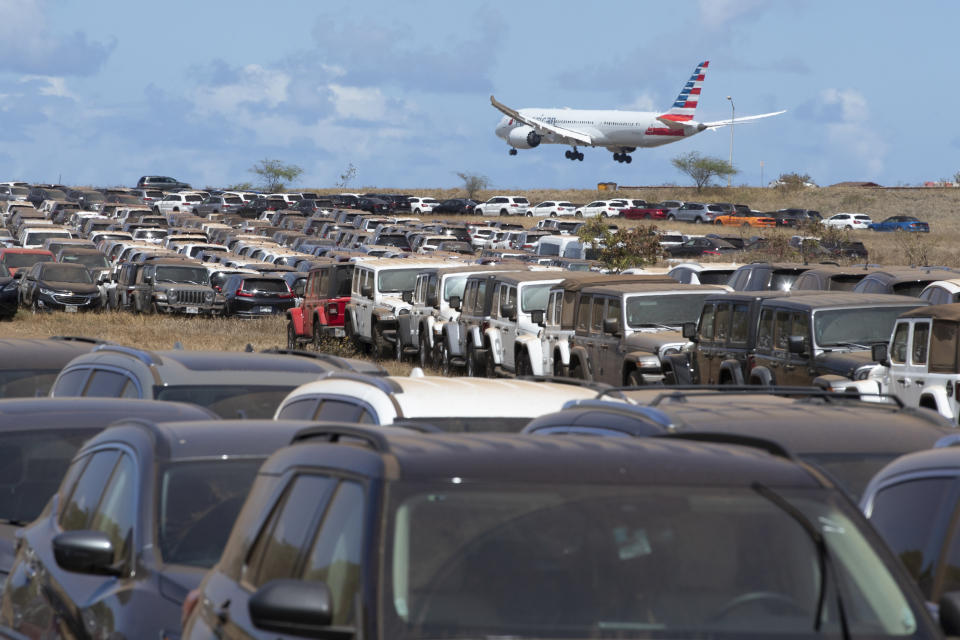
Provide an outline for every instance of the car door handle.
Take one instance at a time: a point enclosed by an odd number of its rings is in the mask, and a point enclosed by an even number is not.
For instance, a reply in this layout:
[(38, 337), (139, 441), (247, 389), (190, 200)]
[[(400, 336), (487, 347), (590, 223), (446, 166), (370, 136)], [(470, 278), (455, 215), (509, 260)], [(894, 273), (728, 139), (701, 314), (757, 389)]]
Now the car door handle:
[(923, 386), (924, 384), (924, 380), (917, 380), (913, 383), (916, 384), (918, 386)]
[(908, 384), (905, 378), (897, 378), (896, 381), (899, 384), (904, 385)]

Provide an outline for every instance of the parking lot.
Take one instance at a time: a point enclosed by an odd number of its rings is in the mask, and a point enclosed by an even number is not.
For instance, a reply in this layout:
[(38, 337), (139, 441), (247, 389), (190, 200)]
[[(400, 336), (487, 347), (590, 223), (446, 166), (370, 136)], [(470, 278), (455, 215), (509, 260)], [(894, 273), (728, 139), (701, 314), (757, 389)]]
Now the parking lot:
[[(955, 256), (954, 193), (841, 189), (786, 193), (757, 189), (718, 194), (662, 189), (624, 195), (596, 192), (490, 193), (480, 214), (432, 213), (459, 193), (371, 194), (198, 192), (170, 183), (168, 189), (114, 190), (7, 184), (0, 256), (0, 427), (5, 464), (0, 495), (0, 637), (264, 637), (476, 638), (697, 637), (728, 634), (932, 637), (960, 634), (960, 586), (954, 565), (957, 460), (950, 453), (960, 422), (960, 260)], [(599, 242), (575, 232), (595, 216), (627, 230), (658, 226), (657, 260), (610, 274)], [(913, 214), (926, 226), (892, 231), (827, 226), (824, 220), (859, 211), (876, 221)]]

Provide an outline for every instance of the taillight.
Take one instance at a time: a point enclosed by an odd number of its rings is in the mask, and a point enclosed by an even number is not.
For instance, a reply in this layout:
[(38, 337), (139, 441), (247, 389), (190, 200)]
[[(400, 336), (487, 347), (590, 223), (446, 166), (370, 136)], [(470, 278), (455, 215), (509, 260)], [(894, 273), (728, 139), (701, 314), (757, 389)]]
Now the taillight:
[(339, 312), (338, 311), (338, 307), (337, 303), (327, 303), (327, 316), (337, 316)]
[(296, 296), (295, 295), (292, 291), (288, 291), (288, 292), (280, 294), (277, 297), (281, 299), (288, 299), (293, 298)]
[(236, 296), (241, 297), (254, 297), (254, 294), (250, 292), (245, 291), (241, 288), (238, 288), (235, 293)]

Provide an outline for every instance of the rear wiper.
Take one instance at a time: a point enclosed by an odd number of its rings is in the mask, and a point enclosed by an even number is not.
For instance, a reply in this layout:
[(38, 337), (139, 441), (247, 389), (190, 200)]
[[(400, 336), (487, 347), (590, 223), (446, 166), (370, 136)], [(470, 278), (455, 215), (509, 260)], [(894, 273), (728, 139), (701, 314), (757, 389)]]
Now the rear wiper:
[(835, 584), (836, 602), (842, 637), (846, 640), (851, 638), (848, 622), (842, 598), (840, 582), (825, 539), (823, 535), (805, 514), (783, 497), (768, 487), (755, 481), (750, 487), (758, 494), (780, 508), (797, 522), (808, 535), (813, 542), (817, 550), (821, 576), (820, 587), (814, 621), (814, 631), (821, 631), (822, 620), (826, 597), (828, 571)]

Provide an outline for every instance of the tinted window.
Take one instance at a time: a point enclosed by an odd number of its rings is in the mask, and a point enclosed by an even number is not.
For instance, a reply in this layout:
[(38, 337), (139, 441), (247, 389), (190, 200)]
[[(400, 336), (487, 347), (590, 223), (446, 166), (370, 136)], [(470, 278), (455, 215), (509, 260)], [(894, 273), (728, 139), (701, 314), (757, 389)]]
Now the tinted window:
[(53, 396), (64, 396), (71, 397), (80, 395), (90, 370), (85, 368), (79, 368), (68, 371), (60, 376), (53, 390)]
[(314, 398), (299, 400), (286, 404), (281, 410), (278, 415), (278, 419), (293, 420), (308, 420), (313, 418), (316, 408), (317, 400)]
[(106, 533), (114, 546), (114, 564), (127, 559), (132, 539), (132, 532), (136, 516), (135, 492), (136, 482), (135, 465), (129, 456), (122, 454), (93, 518), (90, 529)]
[(358, 421), (363, 409), (360, 405), (350, 402), (341, 400), (325, 399), (320, 402), (313, 419), (324, 421), (334, 421), (353, 422)]
[(592, 309), (592, 316), (591, 327), (592, 331), (597, 332), (601, 330), (604, 313), (604, 299), (600, 298), (601, 299), (595, 299)]
[(82, 530), (88, 528), (91, 516), (99, 501), (104, 488), (120, 455), (115, 449), (96, 453), (87, 465), (76, 484), (68, 501), (64, 504), (60, 517), (60, 525), (65, 530)]
[(104, 370), (97, 370), (95, 369), (83, 395), (90, 397), (121, 397), (128, 380), (126, 376), (120, 373)]
[(930, 324), (926, 322), (919, 322), (914, 325), (914, 332), (912, 346), (911, 363), (917, 365), (922, 365), (926, 364), (927, 360), (928, 342), (930, 330)]
[(354, 482), (342, 482), (326, 515), (308, 561), (303, 579), (325, 582), (331, 591), (334, 607), (332, 625), (347, 625), (353, 622), (355, 613), (354, 608), (355, 597), (359, 586), (363, 543), (363, 515), (365, 506), (363, 488)]
[(280, 403), (292, 389), (291, 386), (230, 385), (214, 386), (210, 385), (162, 387), (154, 389), (156, 399), (194, 403), (208, 408), (224, 418), (271, 419)]
[(726, 340), (728, 336), (730, 320), (730, 303), (722, 303), (717, 305), (715, 337), (717, 341), (722, 342)]
[(274, 579), (294, 577), (297, 562), (308, 543), (308, 536), (312, 533), (314, 524), (336, 482), (332, 479), (317, 476), (302, 475), (296, 478), (287, 492), (284, 502), (274, 514), (261, 536), (252, 547), (245, 577), (246, 581), (256, 587)]
[(590, 307), (591, 297), (587, 296), (580, 297), (578, 311), (576, 328), (580, 331), (586, 331), (589, 329), (590, 313)]
[(901, 560), (925, 594), (929, 595), (932, 584), (934, 567), (939, 552), (942, 527), (935, 526), (941, 519), (950, 517), (953, 510), (954, 480), (950, 478), (927, 478), (896, 484), (879, 492), (874, 499), (871, 521), (891, 549)]
[(934, 372), (952, 373), (957, 371), (957, 351), (958, 325), (953, 322), (934, 320), (933, 325), (933, 335), (930, 356), (929, 371)]
[(749, 307), (744, 304), (734, 304), (732, 312), (730, 338), (730, 343), (742, 344), (747, 342), (749, 327)]
[(714, 334), (715, 311), (716, 309), (713, 304), (704, 305), (700, 320), (699, 329), (699, 337), (703, 340), (713, 340)]
[(905, 363), (907, 354), (907, 345), (910, 325), (908, 321), (897, 324), (895, 329), (890, 356), (891, 362), (901, 363)]

